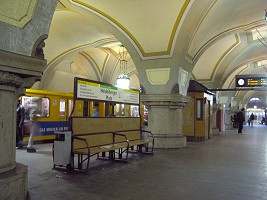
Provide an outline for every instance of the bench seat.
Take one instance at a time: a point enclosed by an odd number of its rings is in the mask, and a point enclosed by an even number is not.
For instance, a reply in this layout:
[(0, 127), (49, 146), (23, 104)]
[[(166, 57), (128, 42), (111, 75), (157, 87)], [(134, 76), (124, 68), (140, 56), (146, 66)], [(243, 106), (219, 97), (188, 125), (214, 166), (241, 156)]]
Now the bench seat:
[(89, 151), (89, 155), (92, 156), (98, 153), (106, 152), (115, 150), (123, 148), (127, 148), (127, 143), (118, 143), (116, 144), (105, 145), (103, 146), (95, 147), (78, 149), (74, 149), (73, 152), (75, 154), (80, 154), (87, 155)]
[[(83, 164), (86, 160), (87, 162), (86, 172), (89, 168), (90, 157), (97, 155), (99, 159), (99, 153), (102, 153), (109, 152), (109, 156), (107, 158), (111, 160), (116, 160), (114, 151), (116, 150), (120, 150), (119, 153), (119, 159), (123, 161), (123, 155), (121, 154), (126, 153), (125, 159), (124, 160), (127, 161), (128, 155), (129, 146), (129, 142), (126, 137), (125, 135), (119, 133), (111, 132), (102, 132), (98, 133), (95, 133), (81, 134), (78, 136), (73, 136), (73, 144), (72, 153), (73, 155), (77, 154), (78, 156), (78, 168), (79, 170), (83, 170)], [(74, 164), (74, 158), (73, 161), (73, 166), (75, 169)], [(101, 156), (104, 157), (104, 154)]]
[[(120, 133), (126, 136), (129, 142), (129, 146), (132, 147), (137, 146), (137, 150), (142, 153), (146, 153), (153, 154), (154, 144), (154, 138), (153, 134), (149, 131), (144, 130), (134, 129), (135, 130), (119, 131), (116, 133)], [(145, 147), (145, 152), (142, 151), (142, 147)], [(144, 133), (147, 133), (148, 135), (146, 138), (144, 135)]]

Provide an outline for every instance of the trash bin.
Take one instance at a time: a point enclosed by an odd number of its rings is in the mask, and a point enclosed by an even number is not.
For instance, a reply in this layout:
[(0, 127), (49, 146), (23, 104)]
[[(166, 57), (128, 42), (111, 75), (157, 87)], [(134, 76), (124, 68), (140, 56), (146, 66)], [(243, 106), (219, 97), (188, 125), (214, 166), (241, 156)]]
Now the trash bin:
[(65, 131), (67, 132), (55, 132), (55, 138), (53, 146), (53, 156), (54, 168), (58, 167), (56, 166), (62, 167), (66, 167), (66, 168), (68, 171), (71, 167), (71, 132), (69, 131)]

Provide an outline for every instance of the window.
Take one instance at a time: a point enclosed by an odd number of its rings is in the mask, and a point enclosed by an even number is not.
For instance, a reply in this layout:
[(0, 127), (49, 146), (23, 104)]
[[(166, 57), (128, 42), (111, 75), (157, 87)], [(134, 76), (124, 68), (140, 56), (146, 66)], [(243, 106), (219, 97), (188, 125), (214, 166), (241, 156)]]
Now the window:
[(64, 99), (60, 99), (60, 106), (59, 109), (61, 118), (62, 117), (66, 116), (66, 100)]
[(203, 120), (203, 99), (196, 99), (196, 119), (199, 120)]
[(130, 115), (132, 117), (139, 117), (139, 106), (131, 105), (130, 108), (131, 109), (130, 112), (131, 112)]
[(28, 120), (30, 119), (30, 115), (33, 109), (36, 111), (37, 115), (37, 117), (49, 117), (50, 113), (49, 104), (50, 106), (50, 100), (47, 98), (37, 97), (33, 97), (23, 96), (22, 99), (22, 105), (24, 106), (25, 110), (25, 119)]

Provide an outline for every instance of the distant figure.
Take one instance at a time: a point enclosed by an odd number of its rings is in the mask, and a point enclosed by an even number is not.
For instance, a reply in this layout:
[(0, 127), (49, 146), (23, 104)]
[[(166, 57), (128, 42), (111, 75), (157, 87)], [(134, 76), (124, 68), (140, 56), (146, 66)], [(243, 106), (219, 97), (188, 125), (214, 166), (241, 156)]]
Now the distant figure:
[(238, 127), (238, 134), (244, 135), (243, 134), (242, 132), (243, 128), (243, 124), (245, 120), (244, 111), (246, 110), (243, 108), (237, 113)]
[(262, 117), (261, 124), (265, 124), (265, 117)]
[(23, 125), (25, 117), (25, 110), (20, 101), (19, 99), (17, 102), (16, 119), (16, 147), (19, 148), (23, 148)]
[(95, 106), (94, 109), (94, 117), (98, 117), (99, 116), (98, 107), (99, 106)]
[(33, 146), (33, 141), (35, 133), (36, 125), (37, 118), (37, 114), (36, 107), (34, 107), (31, 109), (30, 116), (30, 135), (27, 147), (27, 152), (31, 153), (35, 153), (36, 151), (34, 147)]
[(250, 115), (249, 121), (250, 119), (251, 126), (253, 126), (253, 124), (255, 117), (253, 113)]
[(235, 113), (232, 117), (231, 115), (231, 120), (233, 124), (233, 128), (238, 128), (237, 117), (236, 111)]
[(238, 128), (238, 123), (237, 116), (237, 112), (235, 112), (234, 117), (234, 128)]

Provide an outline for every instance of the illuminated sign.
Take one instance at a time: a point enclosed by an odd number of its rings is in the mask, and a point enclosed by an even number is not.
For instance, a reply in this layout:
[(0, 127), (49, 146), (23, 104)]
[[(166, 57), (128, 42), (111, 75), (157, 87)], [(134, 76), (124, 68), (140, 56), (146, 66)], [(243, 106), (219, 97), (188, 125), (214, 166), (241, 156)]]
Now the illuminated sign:
[(237, 75), (236, 78), (236, 87), (265, 87), (267, 86), (266, 81), (267, 83), (267, 76), (262, 74), (260, 75)]

